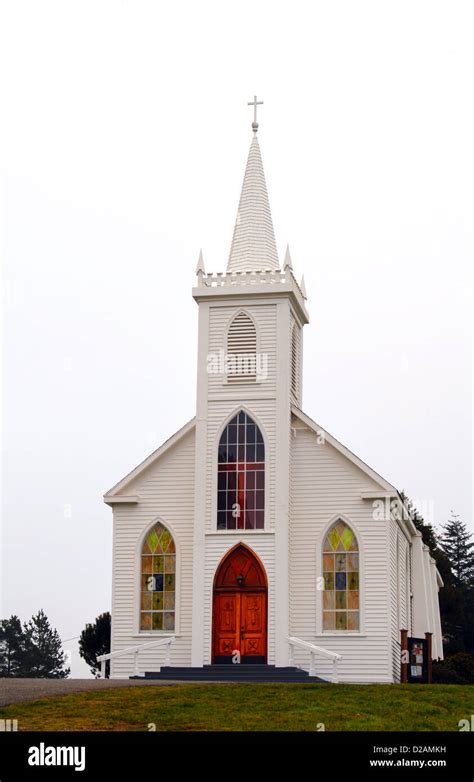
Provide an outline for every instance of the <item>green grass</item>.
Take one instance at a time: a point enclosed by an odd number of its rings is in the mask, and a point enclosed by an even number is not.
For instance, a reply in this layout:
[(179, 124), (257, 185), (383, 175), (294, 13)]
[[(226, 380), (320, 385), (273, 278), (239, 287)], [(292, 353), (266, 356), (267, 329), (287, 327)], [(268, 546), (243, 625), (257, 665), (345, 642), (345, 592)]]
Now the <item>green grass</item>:
[(184, 731), (277, 730), (317, 731), (319, 723), (324, 723), (326, 731), (458, 731), (458, 721), (474, 714), (474, 686), (440, 685), (373, 685), (217, 684), (120, 688), (58, 696), (0, 708), (0, 719), (18, 719), (19, 730), (63, 730), (147, 731), (149, 723), (156, 723), (156, 731), (177, 730)]

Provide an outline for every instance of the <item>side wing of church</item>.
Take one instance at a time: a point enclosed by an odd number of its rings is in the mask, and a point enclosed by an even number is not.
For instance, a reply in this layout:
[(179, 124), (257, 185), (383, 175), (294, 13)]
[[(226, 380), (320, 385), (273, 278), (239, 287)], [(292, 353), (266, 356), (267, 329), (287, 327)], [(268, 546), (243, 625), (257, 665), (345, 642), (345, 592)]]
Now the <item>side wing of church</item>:
[(201, 255), (193, 295), (199, 310), (196, 416), (103, 497), (113, 509), (113, 559), (111, 677), (118, 678), (158, 671), (165, 665), (194, 668), (229, 663), (303, 669), (324, 679), (351, 682), (399, 682), (401, 630), (420, 638), (432, 633), (432, 658), (443, 658), (438, 592), (442, 582), (435, 564), (402, 503), (397, 490), (306, 415), (302, 409), (303, 328), (309, 321), (304, 283), (296, 282), (288, 249), (280, 268), (257, 134), (258, 124), (254, 122), (252, 139), (226, 273), (206, 274)]

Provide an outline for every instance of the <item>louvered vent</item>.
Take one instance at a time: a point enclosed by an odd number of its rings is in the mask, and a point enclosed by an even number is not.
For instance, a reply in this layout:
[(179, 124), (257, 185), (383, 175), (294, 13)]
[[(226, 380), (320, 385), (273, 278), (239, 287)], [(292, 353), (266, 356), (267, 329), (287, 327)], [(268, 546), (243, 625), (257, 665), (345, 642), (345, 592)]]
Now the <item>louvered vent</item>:
[(296, 397), (298, 396), (298, 336), (296, 324), (292, 328), (291, 351), (291, 387), (293, 395)]
[(256, 329), (254, 324), (250, 317), (245, 313), (241, 311), (233, 320), (229, 327), (227, 339), (227, 380), (231, 383), (242, 383), (255, 382), (256, 378)]

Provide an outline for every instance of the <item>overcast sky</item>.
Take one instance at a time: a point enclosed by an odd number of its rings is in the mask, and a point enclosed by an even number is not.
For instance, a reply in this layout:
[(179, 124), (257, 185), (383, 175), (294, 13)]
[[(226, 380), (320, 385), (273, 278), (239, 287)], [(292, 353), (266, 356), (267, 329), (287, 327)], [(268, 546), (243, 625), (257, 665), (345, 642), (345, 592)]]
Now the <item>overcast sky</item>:
[(265, 103), (259, 110), (259, 136), (280, 257), (289, 241), (296, 275), (305, 274), (311, 323), (305, 329), (304, 410), (382, 475), (433, 512), (435, 524), (445, 522), (452, 509), (471, 525), (471, 309), (473, 124), (472, 4), (453, 1), (297, 2), (147, 2), (143, 0), (28, 2), (1, 2), (0, 36), (3, 299), (3, 541), (1, 617), (16, 613), (24, 620), (42, 606), (73, 654), (73, 674), (87, 675), (88, 668), (78, 660), (74, 637), (101, 612), (111, 609), (111, 514), (101, 495), (194, 414), (198, 310), (190, 295), (200, 246), (208, 271), (225, 270), (251, 133), (252, 110), (245, 105), (256, 93)]

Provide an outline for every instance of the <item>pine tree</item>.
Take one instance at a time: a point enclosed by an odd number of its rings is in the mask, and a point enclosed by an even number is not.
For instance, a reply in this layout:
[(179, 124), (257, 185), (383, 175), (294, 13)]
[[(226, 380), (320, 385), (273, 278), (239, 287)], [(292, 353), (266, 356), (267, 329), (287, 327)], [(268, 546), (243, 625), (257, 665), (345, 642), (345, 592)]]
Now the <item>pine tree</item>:
[[(97, 617), (94, 624), (87, 624), (80, 637), (79, 644), (79, 653), (90, 667), (92, 672), (97, 679), (100, 671), (100, 663), (97, 662), (97, 656), (110, 653), (111, 625), (111, 617), (109, 612), (105, 612)], [(110, 661), (106, 662), (106, 678), (109, 678), (110, 672)]]
[(28, 646), (26, 660), (27, 676), (34, 678), (67, 678), (70, 673), (70, 668), (65, 668), (65, 656), (57, 629), (52, 628), (42, 608), (29, 622), (24, 624), (24, 632), (27, 639)]
[(439, 538), (432, 524), (425, 521), (411, 500), (407, 496), (403, 489), (400, 493), (400, 497), (404, 503), (417, 530), (421, 533), (422, 537), (423, 543), (429, 547), (431, 556), (435, 559), (437, 567), (445, 585), (450, 584), (452, 580), (450, 562), (445, 552), (440, 546)]
[(441, 538), (441, 545), (444, 551), (449, 558), (455, 586), (472, 586), (474, 582), (474, 559), (473, 555), (474, 543), (472, 540), (472, 534), (467, 529), (466, 525), (460, 519), (459, 515), (451, 511), (451, 517), (447, 524), (442, 527), (443, 531)]
[(0, 625), (0, 677), (18, 677), (27, 675), (25, 668), (25, 661), (27, 646), (27, 640), (22, 627), (20, 619), (13, 614), (9, 619), (1, 620)]

